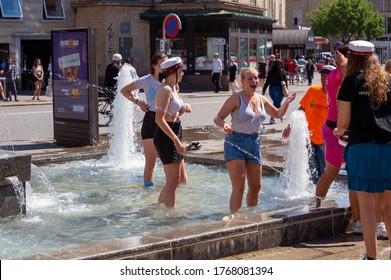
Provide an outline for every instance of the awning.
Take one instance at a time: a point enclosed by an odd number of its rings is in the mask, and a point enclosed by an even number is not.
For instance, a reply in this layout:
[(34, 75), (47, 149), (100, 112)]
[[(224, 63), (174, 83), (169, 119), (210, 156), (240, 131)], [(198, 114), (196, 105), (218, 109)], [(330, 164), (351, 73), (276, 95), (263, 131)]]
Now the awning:
[(313, 31), (310, 29), (302, 29), (300, 30), (273, 30), (272, 41), (274, 48), (281, 49), (314, 49), (316, 48)]
[(149, 10), (145, 12), (140, 14), (140, 18), (143, 19), (149, 20), (163, 18), (170, 13), (174, 13), (180, 17), (204, 17), (216, 19), (217, 18), (237, 18), (246, 19), (257, 20), (270, 23), (274, 23), (277, 21), (273, 19), (259, 14), (248, 13), (240, 11), (236, 11), (223, 9), (208, 9), (186, 10), (179, 10)]

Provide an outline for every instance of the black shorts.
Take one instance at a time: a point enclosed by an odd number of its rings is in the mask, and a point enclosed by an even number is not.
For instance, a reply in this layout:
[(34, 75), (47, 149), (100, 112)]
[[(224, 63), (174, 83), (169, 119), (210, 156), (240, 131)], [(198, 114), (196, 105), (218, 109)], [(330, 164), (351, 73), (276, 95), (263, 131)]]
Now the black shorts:
[[(183, 155), (178, 153), (173, 141), (161, 130), (158, 125), (155, 132), (154, 142), (156, 149), (163, 164), (180, 163), (183, 159)], [(182, 128), (180, 122), (176, 123), (168, 122), (168, 124), (180, 140), (182, 139)]]
[(155, 118), (156, 112), (154, 112), (148, 111), (147, 113), (146, 111), (144, 118), (143, 117), (143, 122), (141, 130), (141, 134), (142, 140), (149, 139), (153, 139), (155, 134), (155, 131), (157, 126), (155, 120)]

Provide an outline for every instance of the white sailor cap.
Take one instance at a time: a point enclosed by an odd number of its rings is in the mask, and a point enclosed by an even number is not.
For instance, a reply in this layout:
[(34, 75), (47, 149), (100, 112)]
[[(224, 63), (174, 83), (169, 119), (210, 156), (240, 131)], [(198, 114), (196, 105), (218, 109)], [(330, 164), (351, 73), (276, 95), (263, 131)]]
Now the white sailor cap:
[(320, 69), (319, 73), (324, 74), (328, 74), (332, 71), (336, 69), (337, 68), (331, 65), (326, 65), (324, 66), (323, 66), (321, 70)]
[(122, 59), (122, 55), (118, 53), (114, 53), (116, 54), (113, 54), (112, 59), (114, 61), (121, 61)]
[(374, 44), (373, 44), (370, 42), (362, 40), (356, 40), (358, 41), (353, 41), (349, 43), (349, 48), (348, 52), (350, 55), (361, 56), (369, 56), (373, 54), (374, 50)]
[(161, 63), (160, 68), (161, 68), (163, 72), (171, 70), (177, 68), (179, 68), (183, 63), (180, 57), (173, 57), (166, 60)]

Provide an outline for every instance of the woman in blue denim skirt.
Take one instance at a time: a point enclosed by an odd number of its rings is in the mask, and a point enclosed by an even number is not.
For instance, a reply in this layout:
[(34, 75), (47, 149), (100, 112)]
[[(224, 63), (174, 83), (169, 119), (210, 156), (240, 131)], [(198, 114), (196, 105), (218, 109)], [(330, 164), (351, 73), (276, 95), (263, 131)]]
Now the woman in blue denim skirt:
[[(261, 186), (262, 167), (260, 149), (260, 142), (258, 134), (266, 117), (266, 113), (273, 117), (282, 118), (286, 112), (290, 103), (296, 98), (296, 92), (289, 96), (280, 108), (276, 108), (269, 99), (255, 93), (259, 83), (258, 72), (253, 66), (242, 70), (240, 75), (243, 89), (229, 97), (225, 102), (214, 120), (215, 124), (223, 129), (227, 133), (224, 144), (224, 158), (230, 176), (232, 187), (232, 192), (230, 200), (230, 209), (231, 213), (235, 213), (240, 210), (244, 193), (246, 176), (247, 177), (248, 189), (246, 200), (248, 207), (253, 207), (258, 205), (258, 197)], [(231, 124), (226, 123), (225, 120), (228, 115), (231, 115)]]

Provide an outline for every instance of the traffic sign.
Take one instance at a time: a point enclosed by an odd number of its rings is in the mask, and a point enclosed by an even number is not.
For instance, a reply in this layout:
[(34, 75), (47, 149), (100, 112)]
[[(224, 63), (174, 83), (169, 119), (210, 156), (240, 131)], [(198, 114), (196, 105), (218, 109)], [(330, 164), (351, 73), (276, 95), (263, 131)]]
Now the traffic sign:
[(163, 22), (163, 35), (164, 41), (166, 36), (170, 38), (175, 38), (178, 34), (180, 29), (182, 28), (180, 19), (179, 18), (176, 14), (170, 13), (165, 18)]

